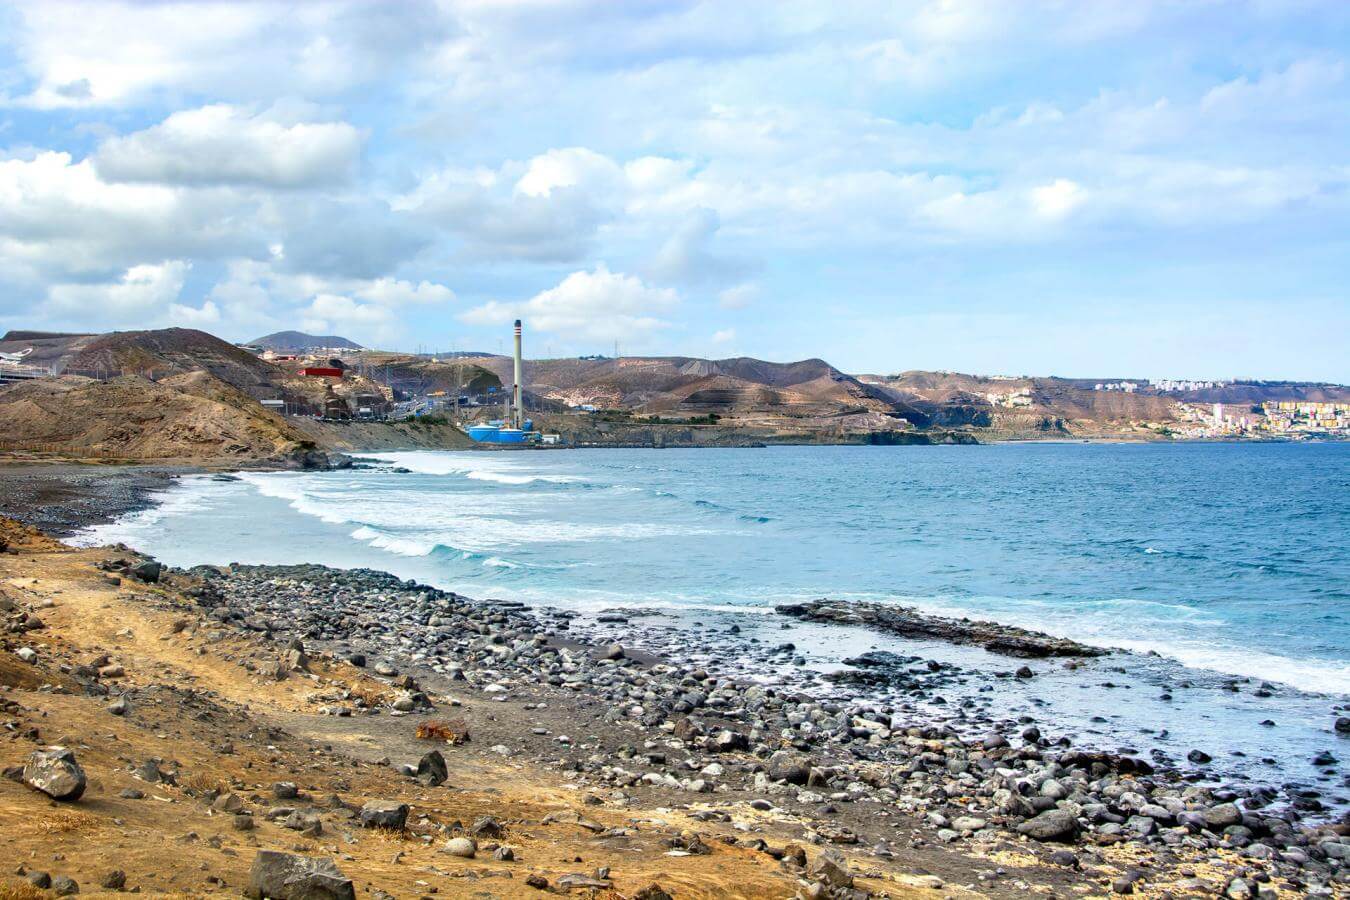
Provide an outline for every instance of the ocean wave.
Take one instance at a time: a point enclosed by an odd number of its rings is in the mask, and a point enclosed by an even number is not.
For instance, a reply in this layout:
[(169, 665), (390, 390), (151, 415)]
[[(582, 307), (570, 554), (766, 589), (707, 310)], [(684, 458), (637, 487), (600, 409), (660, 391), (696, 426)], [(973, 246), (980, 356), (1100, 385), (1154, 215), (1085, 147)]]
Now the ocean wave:
[(469, 470), (463, 474), (468, 480), (483, 481), (511, 485), (521, 485), (539, 482), (555, 484), (570, 484), (581, 483), (583, 479), (570, 476), (510, 474), (498, 471), (486, 470)]
[(369, 526), (363, 526), (350, 533), (352, 537), (373, 547), (403, 556), (416, 557), (428, 556), (443, 545), (435, 542), (391, 535)]
[[(1216, 635), (1232, 627), (1230, 622), (1214, 613), (1186, 605), (1133, 598), (1111, 598), (1068, 605), (1052, 600), (994, 597), (945, 598), (893, 596), (885, 600), (914, 606), (933, 615), (984, 619), (1036, 631), (1108, 649), (1122, 649), (1136, 653), (1156, 653), (1189, 668), (1282, 683), (1307, 692), (1350, 694), (1350, 664), (1318, 658), (1299, 658), (1228, 643)], [(834, 599), (878, 601), (877, 595), (832, 594)], [(1208, 629), (1212, 637), (1189, 636)]]
[(118, 543), (135, 544), (137, 535), (144, 532), (153, 531), (160, 522), (210, 508), (219, 496), (238, 488), (235, 484), (213, 480), (203, 475), (183, 476), (174, 484), (162, 490), (154, 491), (147, 495), (149, 506), (124, 515), (113, 521), (89, 526), (66, 538), (65, 542), (78, 547), (87, 547)]

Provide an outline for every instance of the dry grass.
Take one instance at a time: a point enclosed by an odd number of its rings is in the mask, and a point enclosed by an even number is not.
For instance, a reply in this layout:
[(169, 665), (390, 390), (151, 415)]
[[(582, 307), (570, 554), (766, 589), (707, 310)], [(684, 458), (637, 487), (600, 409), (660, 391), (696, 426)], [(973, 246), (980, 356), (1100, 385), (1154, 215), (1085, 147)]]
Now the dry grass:
[(416, 738), (426, 740), (440, 740), (453, 745), (457, 745), (468, 742), (470, 738), (467, 723), (462, 719), (452, 719), (450, 720), (429, 720), (418, 725), (416, 731)]
[(366, 707), (372, 709), (382, 707), (389, 702), (390, 694), (374, 686), (362, 684), (356, 684), (349, 688), (350, 698), (363, 700)]
[(189, 776), (181, 782), (183, 787), (199, 794), (214, 791), (219, 794), (228, 792), (230, 788), (225, 783), (202, 772), (198, 772)]
[(36, 829), (43, 834), (63, 834), (93, 830), (99, 825), (99, 818), (83, 813), (62, 811), (41, 817), (36, 822)]
[(41, 900), (47, 896), (46, 892), (25, 881), (26, 882), (12, 882), (0, 884), (0, 900)]

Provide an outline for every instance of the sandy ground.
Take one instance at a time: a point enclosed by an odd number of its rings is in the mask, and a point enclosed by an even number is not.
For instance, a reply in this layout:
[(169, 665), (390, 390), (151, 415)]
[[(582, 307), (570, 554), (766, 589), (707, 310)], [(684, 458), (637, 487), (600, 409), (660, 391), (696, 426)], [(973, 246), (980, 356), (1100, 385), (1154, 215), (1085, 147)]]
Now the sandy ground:
[[(436, 741), (451, 765), (448, 785), (427, 789), (379, 761), (412, 762), (433, 746), (412, 736), (423, 716), (338, 719), (318, 714), (321, 706), (349, 690), (383, 693), (390, 687), (345, 663), (315, 660), (311, 672), (279, 680), (250, 672), (238, 663), (277, 652), (251, 638), (216, 630), (188, 603), (165, 589), (129, 582), (113, 586), (94, 566), (103, 552), (49, 550), (0, 556), (0, 587), (13, 600), (37, 610), (46, 628), (7, 638), (0, 660), (0, 722), (6, 724), (0, 766), (20, 765), (35, 747), (56, 744), (74, 749), (90, 783), (79, 801), (59, 804), (15, 781), (0, 780), (0, 882), (16, 889), (18, 867), (76, 878), (84, 895), (100, 896), (98, 882), (114, 868), (126, 872), (126, 888), (161, 896), (239, 895), (257, 848), (270, 848), (333, 858), (361, 894), (380, 890), (398, 898), (432, 895), (487, 897), (535, 896), (523, 879), (534, 872), (554, 881), (564, 874), (610, 868), (614, 887), (598, 895), (628, 898), (655, 881), (675, 896), (770, 898), (796, 894), (798, 881), (765, 852), (723, 844), (719, 834), (744, 835), (734, 825), (713, 827), (669, 808), (619, 809), (475, 741), (455, 748)], [(481, 844), (478, 859), (459, 859), (437, 849), (447, 838), (485, 814), (500, 818), (517, 861), (497, 862)], [(108, 697), (86, 696), (69, 671), (106, 653), (126, 674), (101, 679), (114, 693), (129, 692), (132, 712), (121, 718), (107, 711)], [(353, 806), (372, 799), (403, 801), (413, 808), (403, 835), (362, 828), (332, 795)], [(858, 868), (878, 875), (858, 884), (896, 896), (952, 896), (953, 890), (921, 890), (916, 879), (865, 860)], [(324, 833), (310, 838), (266, 820), (264, 813), (275, 805), (319, 811)], [(235, 793), (254, 814), (255, 831), (235, 831), (233, 816), (215, 811), (207, 801), (211, 791)], [(692, 828), (712, 850), (710, 855), (671, 855), (670, 838)], [(176, 775), (177, 785), (144, 782), (131, 771), (151, 757)], [(473, 723), (491, 713), (481, 701), (445, 711)], [(297, 784), (302, 800), (274, 800), (271, 787), (282, 780)], [(40, 656), (32, 666), (7, 651), (31, 646)], [(757, 833), (782, 847), (770, 823), (756, 824)], [(143, 800), (122, 797), (126, 790), (144, 791)]]
[[(798, 896), (806, 882), (778, 860), (784, 847), (801, 846), (813, 864), (825, 848), (810, 842), (809, 823), (752, 808), (748, 798), (720, 798), (651, 787), (622, 799), (569, 782), (567, 771), (540, 764), (532, 727), (566, 727), (564, 708), (541, 710), (520, 702), (497, 702), (473, 689), (436, 684), (433, 713), (339, 716), (327, 713), (359, 696), (387, 702), (396, 692), (389, 680), (310, 650), (309, 671), (274, 677), (284, 648), (256, 634), (226, 629), (172, 587), (108, 578), (96, 565), (120, 554), (110, 549), (73, 550), (1, 520), (0, 537), (10, 549), (0, 554), (0, 593), (42, 620), (42, 629), (0, 635), (0, 769), (22, 764), (38, 746), (61, 745), (74, 750), (90, 782), (79, 801), (58, 803), (16, 781), (0, 778), (0, 899), (29, 896), (23, 873), (38, 871), (75, 878), (83, 895), (101, 896), (99, 882), (114, 869), (126, 872), (126, 889), (156, 896), (239, 895), (259, 848), (330, 858), (354, 883), (358, 896), (538, 897), (525, 878), (539, 874), (554, 886), (562, 876), (607, 869), (612, 888), (572, 890), (575, 895), (630, 899), (655, 882), (675, 897), (777, 898)], [(840, 847), (861, 889), (889, 897), (1037, 896), (1108, 896), (1112, 879), (1133, 866), (1150, 867), (1148, 852), (1110, 849), (1078, 871), (1046, 864), (1044, 846), (985, 853), (925, 841), (880, 858), (864, 844)], [(400, 801), (412, 807), (405, 832), (361, 828), (354, 811), (369, 800)], [(499, 838), (482, 840), (475, 860), (449, 856), (440, 848), (484, 815), (498, 818), (505, 829)], [(442, 750), (450, 768), (446, 785), (429, 789), (397, 771), (432, 749)], [(418, 739), (416, 726), (430, 719), (463, 719), (472, 739), (461, 746)], [(276, 806), (319, 816), (322, 833), (307, 837), (268, 818)], [(236, 831), (234, 815), (213, 807), (213, 800), (229, 793), (253, 815), (254, 831)], [(109, 663), (124, 671), (99, 675), (91, 690), (76, 666)], [(146, 781), (137, 771), (151, 758), (174, 784)], [(1146, 894), (1159, 895), (1177, 876), (1155, 871)], [(693, 833), (710, 852), (690, 855), (678, 847)], [(110, 712), (110, 699), (125, 694), (131, 706), (125, 717)], [(299, 799), (276, 799), (277, 782), (295, 783)], [(496, 844), (512, 847), (514, 862), (493, 859)], [(14, 654), (22, 646), (37, 651), (32, 664)], [(1208, 861), (1198, 859), (1188, 871), (1204, 875)]]

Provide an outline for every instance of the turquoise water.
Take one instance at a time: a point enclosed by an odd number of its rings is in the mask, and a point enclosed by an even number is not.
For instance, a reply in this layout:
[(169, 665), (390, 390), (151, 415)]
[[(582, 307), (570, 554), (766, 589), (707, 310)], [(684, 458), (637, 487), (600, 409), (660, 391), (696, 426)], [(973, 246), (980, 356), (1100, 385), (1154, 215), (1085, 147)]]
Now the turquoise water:
[[(174, 565), (309, 562), (381, 569), (466, 594), (574, 609), (591, 638), (632, 642), (689, 662), (832, 691), (821, 676), (863, 650), (882, 649), (939, 659), (966, 674), (943, 690), (949, 705), (931, 712), (945, 719), (956, 706), (980, 713), (969, 723), (1030, 717), (1083, 744), (1162, 753), (1177, 761), (1197, 746), (1217, 757), (1210, 774), (1316, 789), (1332, 808), (1349, 804), (1341, 778), (1309, 764), (1316, 752), (1345, 747), (1330, 726), (1350, 705), (1350, 444), (1166, 445), (1015, 444), (971, 447), (833, 447), (380, 454), (380, 468), (345, 472), (241, 474), (237, 480), (186, 477), (155, 506), (84, 534), (86, 542), (123, 541)], [(940, 613), (999, 620), (1126, 651), (1068, 671), (1054, 661), (1034, 661), (1035, 679), (1003, 678), (1017, 662), (973, 648), (907, 641), (858, 629), (788, 622), (771, 613), (773, 604), (819, 597), (905, 603)], [(626, 625), (605, 625), (589, 614), (611, 607), (649, 607)], [(786, 641), (795, 643), (801, 667), (755, 653)]]
[(585, 609), (622, 606), (745, 608), (815, 597), (899, 601), (939, 612), (996, 619), (1106, 646), (1161, 653), (1191, 667), (1276, 681), (1308, 690), (1350, 693), (1350, 444), (1146, 445), (1017, 444), (973, 447), (818, 447), (706, 450), (593, 450), (520, 453), (422, 452), (378, 455), (408, 471), (246, 474), (236, 483), (191, 478), (160, 507), (98, 531), (97, 538), (126, 540), (172, 562), (319, 561), (384, 568), (469, 594)]

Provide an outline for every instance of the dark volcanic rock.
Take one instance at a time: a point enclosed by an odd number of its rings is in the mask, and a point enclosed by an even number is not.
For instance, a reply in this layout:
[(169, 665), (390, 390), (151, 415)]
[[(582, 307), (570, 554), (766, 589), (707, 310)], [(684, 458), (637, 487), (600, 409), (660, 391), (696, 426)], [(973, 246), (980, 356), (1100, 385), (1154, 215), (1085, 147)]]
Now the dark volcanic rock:
[(382, 828), (400, 830), (405, 826), (409, 809), (408, 805), (393, 801), (369, 801), (360, 809), (359, 818), (362, 825), (368, 828)]
[(62, 747), (51, 747), (31, 754), (22, 772), (22, 781), (33, 789), (40, 791), (57, 800), (70, 801), (78, 800), (85, 791), (87, 780), (72, 751)]
[(991, 652), (1018, 657), (1092, 657), (1105, 655), (1108, 651), (1068, 640), (996, 623), (937, 617), (921, 613), (911, 608), (868, 603), (844, 603), (822, 600), (811, 602), (775, 606), (777, 613), (802, 620), (861, 626), (914, 639), (941, 640), (955, 644), (978, 645)]
[(438, 751), (433, 750), (423, 756), (418, 764), (416, 776), (419, 781), (433, 787), (443, 785), (448, 777), (448, 769), (443, 755)]
[(1051, 809), (1021, 823), (1017, 828), (1017, 832), (1039, 841), (1070, 841), (1077, 835), (1079, 827), (1076, 817), (1067, 810)]
[(767, 772), (769, 778), (775, 781), (785, 781), (790, 784), (799, 785), (806, 785), (810, 775), (810, 763), (805, 759), (786, 751), (777, 751), (768, 759)]
[(255, 858), (250, 874), (249, 884), (244, 892), (245, 896), (258, 900), (269, 898), (276, 900), (356, 900), (352, 881), (344, 876), (330, 859), (295, 855), (274, 851), (260, 850)]

